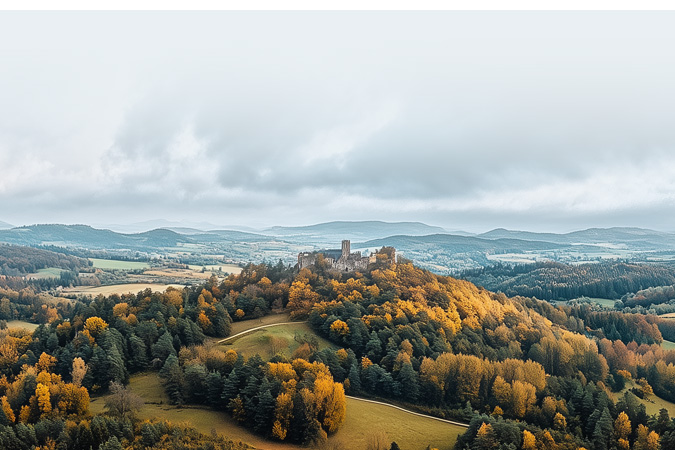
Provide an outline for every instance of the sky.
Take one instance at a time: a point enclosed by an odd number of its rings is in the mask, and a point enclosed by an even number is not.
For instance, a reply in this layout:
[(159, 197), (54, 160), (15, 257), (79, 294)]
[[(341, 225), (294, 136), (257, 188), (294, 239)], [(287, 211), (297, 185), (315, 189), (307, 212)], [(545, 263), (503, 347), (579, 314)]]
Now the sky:
[(675, 12), (524, 12), (520, 11), (360, 12), (73, 12), (0, 12), (0, 220), (14, 225), (49, 223), (121, 224), (161, 219), (185, 223), (252, 226), (303, 225), (335, 220), (420, 221), (452, 230), (483, 231), (499, 227), (538, 231), (568, 231), (595, 226), (637, 226), (675, 232), (675, 52)]

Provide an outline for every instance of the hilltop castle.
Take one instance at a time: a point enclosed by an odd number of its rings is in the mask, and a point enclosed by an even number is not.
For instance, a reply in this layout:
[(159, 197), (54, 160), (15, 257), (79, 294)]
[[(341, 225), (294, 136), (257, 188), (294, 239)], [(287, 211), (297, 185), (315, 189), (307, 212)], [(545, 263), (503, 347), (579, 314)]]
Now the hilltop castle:
[(375, 254), (368, 257), (361, 256), (361, 252), (351, 253), (350, 246), (350, 240), (343, 240), (341, 249), (324, 250), (317, 252), (304, 252), (298, 254), (298, 270), (315, 264), (319, 255), (323, 256), (326, 262), (330, 263), (332, 269), (347, 272), (358, 270), (366, 270), (369, 263), (377, 261)]

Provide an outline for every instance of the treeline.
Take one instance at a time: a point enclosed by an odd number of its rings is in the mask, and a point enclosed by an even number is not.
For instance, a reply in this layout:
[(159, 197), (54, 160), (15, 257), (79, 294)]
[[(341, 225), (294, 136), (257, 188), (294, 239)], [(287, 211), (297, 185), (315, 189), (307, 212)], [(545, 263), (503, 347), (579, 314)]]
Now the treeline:
[(21, 276), (30, 273), (34, 273), (41, 269), (53, 267), (71, 271), (76, 271), (90, 266), (90, 262), (85, 259), (73, 256), (35, 248), (4, 244), (0, 244), (0, 275), (11, 276)]
[(463, 271), (460, 277), (494, 292), (502, 292), (509, 296), (535, 297), (544, 300), (569, 300), (581, 297), (616, 298), (651, 287), (669, 285), (675, 285), (675, 272), (671, 267), (657, 264), (634, 264), (622, 262), (602, 262), (595, 264), (570, 265), (554, 262), (537, 262), (539, 263), (518, 265), (500, 264)]
[(652, 305), (657, 305), (670, 302), (671, 300), (675, 299), (675, 285), (671, 285), (667, 286), (658, 286), (642, 289), (634, 293), (630, 293), (623, 296), (621, 300), (624, 306), (629, 307), (637, 307), (635, 306), (649, 307)]

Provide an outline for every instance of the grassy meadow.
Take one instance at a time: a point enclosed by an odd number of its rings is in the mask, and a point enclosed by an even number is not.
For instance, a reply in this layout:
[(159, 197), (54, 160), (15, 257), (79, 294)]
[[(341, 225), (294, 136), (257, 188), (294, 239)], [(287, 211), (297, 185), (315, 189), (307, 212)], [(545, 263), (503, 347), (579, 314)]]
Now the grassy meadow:
[(22, 328), (32, 332), (33, 331), (37, 328), (38, 328), (39, 324), (32, 323), (20, 320), (9, 320), (11, 321), (7, 321), (7, 327), (10, 328)]
[[(231, 349), (235, 350), (246, 357), (248, 357), (258, 354), (264, 359), (269, 359), (277, 353), (287, 357), (291, 357), (293, 353), (301, 344), (294, 340), (295, 336), (310, 335), (317, 338), (319, 345), (319, 349), (330, 347), (335, 349), (335, 345), (324, 339), (315, 335), (312, 329), (306, 323), (298, 322), (300, 323), (285, 324), (253, 331), (251, 333), (229, 340), (222, 344), (218, 344), (218, 348), (224, 351)], [(249, 324), (249, 329), (262, 325), (253, 323)], [(232, 334), (237, 334), (233, 329)]]
[(125, 261), (105, 259), (93, 258), (88, 259), (93, 262), (93, 267), (102, 269), (115, 270), (140, 270), (148, 268), (149, 264), (145, 262), (129, 261)]
[(59, 268), (50, 267), (50, 268), (39, 269), (36, 273), (27, 274), (27, 278), (34, 279), (58, 278), (62, 275), (60, 274), (66, 270)]

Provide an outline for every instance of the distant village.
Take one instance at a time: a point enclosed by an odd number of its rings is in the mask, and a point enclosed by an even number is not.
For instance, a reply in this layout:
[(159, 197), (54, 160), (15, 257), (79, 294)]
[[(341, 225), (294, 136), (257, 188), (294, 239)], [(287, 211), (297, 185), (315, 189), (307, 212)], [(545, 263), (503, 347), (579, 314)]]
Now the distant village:
[[(326, 262), (330, 264), (332, 269), (344, 272), (350, 272), (358, 270), (366, 270), (369, 264), (377, 262), (377, 252), (372, 253), (368, 256), (362, 256), (360, 251), (351, 253), (351, 247), (350, 240), (342, 240), (342, 249), (335, 249), (323, 250), (316, 252), (303, 252), (298, 254), (298, 261), (297, 265), (298, 269), (315, 265), (319, 256), (322, 256)], [(395, 250), (392, 249), (391, 259), (396, 260)]]

